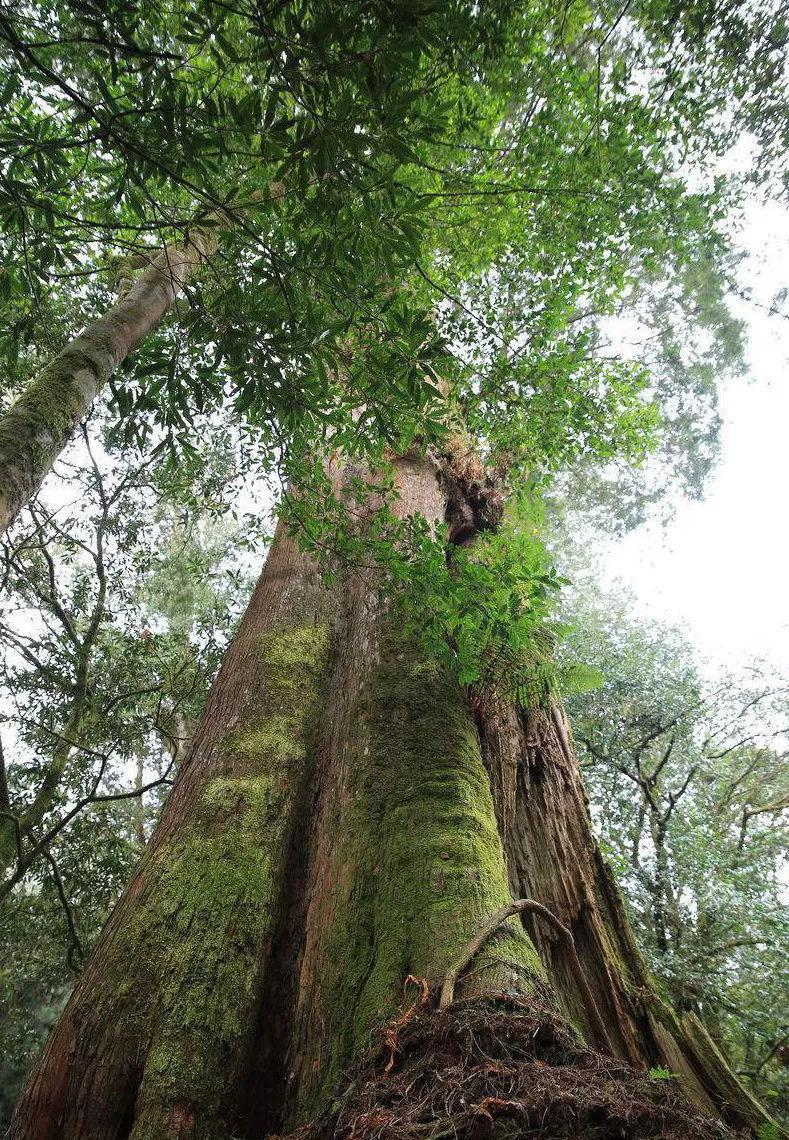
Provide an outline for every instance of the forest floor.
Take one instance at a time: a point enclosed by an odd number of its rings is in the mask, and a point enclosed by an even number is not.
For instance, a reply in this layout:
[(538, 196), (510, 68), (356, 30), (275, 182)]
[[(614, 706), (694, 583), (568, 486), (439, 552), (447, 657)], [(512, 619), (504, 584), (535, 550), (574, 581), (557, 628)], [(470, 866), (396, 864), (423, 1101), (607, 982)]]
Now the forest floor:
[(670, 1077), (652, 1077), (586, 1046), (556, 1013), (538, 999), (501, 994), (457, 1002), (441, 1011), (424, 989), (422, 999), (382, 1030), (377, 1043), (352, 1071), (331, 1109), (321, 1118), (291, 1135), (288, 1140), (495, 1140), (542, 1138), (553, 1140), (659, 1140), (729, 1140), (737, 1134), (719, 1122), (701, 1116), (689, 1104)]

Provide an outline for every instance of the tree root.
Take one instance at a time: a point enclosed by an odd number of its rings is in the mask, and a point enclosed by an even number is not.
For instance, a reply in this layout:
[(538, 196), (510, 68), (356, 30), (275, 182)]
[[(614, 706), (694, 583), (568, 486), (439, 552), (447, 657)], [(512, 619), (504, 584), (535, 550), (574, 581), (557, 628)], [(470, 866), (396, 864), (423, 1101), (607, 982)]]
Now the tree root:
[(582, 1043), (543, 995), (517, 996), (503, 993), (458, 1000), (442, 1011), (419, 999), (397, 1021), (397, 1058), (394, 1064), (391, 1038), (383, 1028), (373, 1049), (354, 1066), (325, 1115), (291, 1133), (287, 1140), (549, 1140), (732, 1140), (746, 1136), (696, 1111), (673, 1080), (658, 1080)]
[(613, 1054), (614, 1050), (605, 1024), (596, 1005), (577, 954), (572, 934), (548, 908), (534, 899), (519, 899), (501, 908), (486, 919), (475, 936), (471, 939), (458, 959), (446, 973), (440, 994), (439, 1009), (444, 1010), (453, 1002), (455, 989), (458, 979), (485, 943), (506, 920), (516, 914), (533, 913), (545, 920), (561, 937), (568, 948), (570, 966), (587, 1010), (587, 1014), (598, 1043)]

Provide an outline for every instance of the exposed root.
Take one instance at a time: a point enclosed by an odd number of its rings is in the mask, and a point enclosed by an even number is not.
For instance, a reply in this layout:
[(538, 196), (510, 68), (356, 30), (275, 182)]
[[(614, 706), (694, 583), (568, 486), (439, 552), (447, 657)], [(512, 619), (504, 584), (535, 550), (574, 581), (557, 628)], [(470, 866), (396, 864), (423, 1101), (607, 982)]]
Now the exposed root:
[(418, 1003), (396, 1022), (395, 1049), (385, 1029), (378, 1046), (354, 1069), (327, 1115), (293, 1134), (288, 1140), (513, 1140), (582, 1140), (728, 1140), (737, 1135), (720, 1123), (698, 1115), (671, 1081), (656, 1080), (584, 1045), (548, 1006), (535, 999), (502, 994), (456, 1002), (444, 1010)]
[(417, 978), (409, 974), (404, 981), (404, 996), (410, 984), (419, 987), (420, 993), (418, 999), (396, 1019), (388, 1024), (383, 1031), (383, 1041), (390, 1051), (390, 1057), (384, 1069), (384, 1073), (389, 1073), (394, 1066), (396, 1057), (399, 1033), (415, 1014), (420, 1006), (424, 1006), (428, 1003), (430, 996), (428, 981), (424, 978)]
[(455, 986), (459, 977), (486, 942), (507, 919), (517, 914), (534, 913), (547, 922), (560, 936), (567, 946), (570, 965), (579, 991), (583, 997), (589, 1019), (600, 1045), (606, 1047), (610, 1053), (614, 1053), (606, 1027), (601, 1017), (578, 958), (572, 934), (548, 908), (534, 899), (520, 899), (506, 905), (487, 918), (460, 957), (447, 972), (441, 991), (439, 1009), (446, 1009), (454, 999)]

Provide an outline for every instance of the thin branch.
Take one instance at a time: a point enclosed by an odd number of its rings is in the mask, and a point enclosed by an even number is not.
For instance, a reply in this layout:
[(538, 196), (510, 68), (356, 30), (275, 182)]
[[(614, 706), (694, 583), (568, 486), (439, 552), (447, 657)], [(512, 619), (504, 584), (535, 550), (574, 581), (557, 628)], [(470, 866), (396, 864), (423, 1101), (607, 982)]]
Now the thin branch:
[(4, 751), (1, 736), (0, 739), (0, 809), (5, 810), (10, 812), (10, 797), (7, 776), (7, 772)]
[(70, 941), (66, 956), (69, 967), (75, 973), (81, 973), (81, 966), (74, 962), (74, 952), (78, 954), (81, 961), (85, 959), (85, 952), (77, 931), (73, 913), (57, 864), (50, 851), (44, 850), (43, 856), (50, 868), (60, 902), (66, 919)]
[(686, 792), (697, 770), (697, 766), (693, 765), (690, 769), (685, 779), (679, 789), (675, 792), (668, 792), (668, 806), (663, 815), (663, 825), (667, 824), (678, 802)]
[(648, 777), (650, 783), (654, 785), (657, 781), (661, 773), (667, 764), (672, 754), (676, 741), (676, 737), (672, 733), (669, 743), (662, 756), (659, 762), (653, 771)]
[(0, 901), (9, 895), (12, 890), (24, 877), (40, 855), (44, 853), (58, 834), (85, 808), (92, 805), (133, 799), (143, 795), (154, 788), (170, 782), (169, 776), (173, 766), (172, 760), (161, 776), (140, 787), (123, 792), (95, 795), (95, 789), (103, 774), (103, 769), (99, 775), (98, 780), (94, 782), (94, 791), (81, 799), (35, 844), (13, 874), (4, 883), (0, 884)]

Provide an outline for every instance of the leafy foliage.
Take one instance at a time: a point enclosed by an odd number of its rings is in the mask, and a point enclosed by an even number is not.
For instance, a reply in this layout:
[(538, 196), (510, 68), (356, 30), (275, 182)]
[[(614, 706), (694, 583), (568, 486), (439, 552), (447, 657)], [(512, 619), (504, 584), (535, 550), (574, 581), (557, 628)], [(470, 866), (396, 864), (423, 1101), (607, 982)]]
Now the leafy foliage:
[(642, 361), (605, 360), (596, 326), (638, 282), (668, 274), (684, 281), (686, 308), (708, 283), (694, 283), (691, 265), (719, 262), (722, 186), (689, 192), (676, 147), (700, 135), (700, 120), (681, 73), (642, 84), (664, 49), (638, 31), (656, 21), (651, 8), (635, 9), (628, 20), (605, 4), (569, 13), (546, 2), (523, 12), (510, 3), (363, 3), (202, 7), (184, 14), (178, 5), (31, 5), (3, 17), (0, 38), (9, 72), (5, 107), (8, 168), (0, 187), (7, 232), (6, 317), (9, 377), (19, 384), (40, 355), (42, 318), (59, 312), (63, 331), (75, 328), (164, 243), (198, 225), (219, 227), (222, 249), (164, 326), (114, 381), (114, 401), (125, 431), (140, 442), (150, 438), (196, 460), (195, 426), (214, 408), (244, 418), (296, 481), (306, 476), (301, 464), (323, 441), (378, 460), (382, 442), (401, 448), (417, 433), (434, 439), (438, 429), (433, 374), (453, 380), (470, 426), (515, 465), (562, 467), (583, 457), (641, 456), (657, 424)]
[(677, 1010), (697, 1012), (743, 1076), (777, 1113), (787, 1113), (787, 1088), (780, 1053), (786, 1032), (785, 978), (787, 935), (785, 884), (789, 789), (786, 764), (787, 684), (757, 665), (749, 673), (705, 679), (686, 640), (677, 631), (627, 617), (627, 601), (604, 596), (579, 608), (567, 648), (599, 668), (606, 680), (595, 692), (570, 698), (569, 703), (595, 819), (625, 890), (639, 939), (656, 974)]
[[(295, 5), (203, 5), (198, 13), (167, 5), (30, 4), (0, 21), (0, 42), (8, 67), (5, 145), (12, 154), (0, 190), (11, 273), (4, 278), (10, 391), (15, 391), (49, 350), (50, 326), (60, 342), (166, 243), (197, 227), (216, 227), (221, 249), (162, 325), (111, 382), (118, 439), (164, 450), (197, 480), (208, 424), (239, 424), (250, 455), (298, 490), (298, 528), (315, 553), (338, 552), (343, 504), (328, 496), (321, 458), (329, 451), (367, 464), (373, 492), (392, 451), (441, 446), (447, 434), (446, 389), (481, 455), (507, 472), (512, 486), (569, 478), (588, 498), (590, 482), (623, 514), (622, 482), (661, 441), (660, 469), (698, 489), (714, 451), (714, 366), (737, 358), (738, 338), (722, 298), (727, 273), (725, 219), (735, 185), (702, 172), (691, 189), (684, 146), (713, 156), (730, 137), (728, 126), (702, 121), (687, 74), (697, 64), (689, 46), (686, 67), (660, 72), (669, 36), (657, 34), (664, 16), (648, 3), (622, 13), (604, 3), (571, 11), (544, 2), (524, 10), (510, 3), (314, 2)], [(548, 556), (512, 527), (471, 558), (457, 555), (449, 583), (441, 535), (397, 535), (384, 518), (359, 559), (389, 564), (389, 578), (423, 600), (431, 644), (451, 660), (463, 682), (481, 677), (483, 661), (519, 653), (527, 625), (538, 628), (539, 591), (557, 585)], [(609, 356), (605, 322), (640, 305), (661, 336), (658, 355)], [(685, 357), (677, 332), (695, 321), (728, 348)], [(477, 603), (486, 566), (495, 601), (484, 619)], [(699, 47), (706, 66), (728, 68), (728, 61)], [(612, 487), (599, 479), (601, 465), (618, 471)], [(637, 490), (627, 512), (637, 516), (646, 494)], [(504, 616), (521, 615), (507, 634)]]

